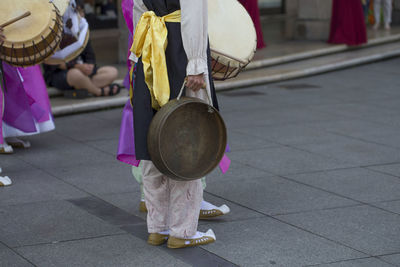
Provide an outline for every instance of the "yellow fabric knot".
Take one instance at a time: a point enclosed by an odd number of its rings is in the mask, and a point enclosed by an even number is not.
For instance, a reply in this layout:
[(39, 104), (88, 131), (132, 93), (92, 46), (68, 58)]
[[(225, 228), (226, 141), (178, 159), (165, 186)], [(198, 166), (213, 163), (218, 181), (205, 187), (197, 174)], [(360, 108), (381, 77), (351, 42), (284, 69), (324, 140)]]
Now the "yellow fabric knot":
[(167, 45), (167, 36), (168, 32), (166, 27), (165, 22), (181, 22), (181, 11), (179, 10), (162, 17), (158, 17), (153, 11), (150, 11), (143, 13), (136, 27), (131, 52), (135, 54), (138, 58), (142, 56), (143, 69), (146, 83), (150, 91), (152, 103), (152, 107), (157, 110), (168, 102), (170, 97), (170, 89), (166, 63), (165, 52)]

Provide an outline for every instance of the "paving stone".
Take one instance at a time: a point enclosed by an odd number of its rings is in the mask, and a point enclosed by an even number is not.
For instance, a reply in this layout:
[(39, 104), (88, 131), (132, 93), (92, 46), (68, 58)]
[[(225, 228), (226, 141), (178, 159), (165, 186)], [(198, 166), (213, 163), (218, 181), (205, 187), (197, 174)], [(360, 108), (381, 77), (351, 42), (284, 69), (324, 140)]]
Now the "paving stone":
[(36, 167), (40, 167), (41, 169), (45, 169), (66, 167), (73, 168), (80, 165), (84, 165), (90, 162), (98, 162), (96, 163), (114, 161), (115, 156), (103, 152), (99, 150), (86, 145), (82, 143), (74, 143), (70, 145), (61, 145), (57, 147), (50, 149), (38, 149), (37, 151), (33, 150), (29, 152), (21, 153), (18, 154), (17, 157), (30, 164)]
[(252, 150), (257, 149), (272, 147), (276, 147), (280, 145), (273, 142), (257, 137), (246, 134), (238, 133), (233, 131), (229, 131), (228, 134), (228, 143), (231, 150), (234, 151)]
[(359, 259), (343, 261), (332, 263), (317, 265), (319, 267), (379, 267), (388, 267), (393, 266), (376, 258), (365, 258), (363, 259)]
[(115, 159), (104, 163), (96, 163), (96, 157), (94, 157), (92, 161), (83, 165), (71, 167), (62, 167), (49, 169), (48, 172), (60, 179), (72, 184), (81, 189), (96, 195), (100, 194), (128, 192), (139, 190), (139, 185), (132, 176), (131, 169), (128, 165), (120, 162)]
[(400, 266), (400, 253), (398, 254), (389, 255), (385, 256), (381, 256), (380, 258), (385, 261), (395, 265), (396, 266)]
[[(315, 264), (332, 261), (336, 261), (365, 256), (364, 254), (296, 228), (269, 218), (258, 219), (214, 225), (212, 227), (216, 234), (217, 240), (215, 243), (204, 246), (204, 249), (220, 256), (240, 266), (303, 266), (309, 264)], [(201, 226), (201, 230), (206, 230), (208, 226)]]
[[(241, 163), (241, 161), (234, 161), (232, 160), (229, 168), (226, 173), (222, 173), (219, 167), (218, 167), (212, 172), (208, 175), (206, 181), (207, 183), (212, 181), (215, 182), (219, 182), (223, 183), (224, 182), (241, 181), (249, 179), (257, 178), (262, 177), (268, 177), (274, 175), (264, 170), (261, 170), (258, 168), (253, 167), (246, 164)], [(227, 153), (227, 156), (231, 158), (232, 153)]]
[(368, 169), (369, 169), (392, 175), (397, 176), (395, 177), (400, 177), (400, 163), (395, 163), (397, 164), (387, 164), (375, 166), (369, 166)]
[(270, 214), (281, 214), (304, 211), (318, 209), (355, 205), (359, 203), (346, 199), (294, 182), (289, 181), (285, 179), (277, 177), (269, 177), (265, 178), (261, 178), (248, 180), (233, 184), (229, 186), (225, 183), (219, 183), (209, 182), (206, 190), (213, 194), (263, 213)]
[(77, 115), (73, 116), (57, 118), (56, 122), (57, 124), (56, 132), (77, 141), (88, 141), (97, 140), (118, 138), (119, 134), (120, 124), (121, 123), (120, 119), (115, 121), (109, 120), (105, 120), (99, 119), (93, 116)]
[(33, 165), (28, 163), (14, 155), (15, 154), (7, 155), (0, 154), (0, 166), (2, 170), (2, 175), (6, 175), (10, 172), (14, 173), (19, 171), (22, 172), (26, 170), (32, 170), (37, 169)]
[(336, 135), (336, 134), (329, 133), (323, 130), (310, 127), (306, 126), (302, 124), (290, 124), (288, 125), (279, 125), (249, 128), (237, 129), (237, 131), (244, 133), (248, 135), (266, 139), (275, 142), (282, 144), (289, 145), (307, 144), (320, 143), (325, 143), (336, 142), (337, 140), (346, 139), (346, 137)]
[(239, 161), (244, 164), (276, 174), (281, 175), (307, 172), (325, 170), (349, 167), (353, 167), (354, 164), (330, 157), (312, 153), (288, 147), (280, 147), (276, 148), (271, 148), (249, 151), (243, 151), (239, 153), (231, 153), (230, 156), (232, 160)]
[(293, 123), (309, 122), (318, 121), (326, 121), (333, 120), (344, 119), (344, 117), (340, 115), (331, 114), (323, 113), (319, 111), (314, 111), (310, 109), (298, 108), (276, 109), (266, 107), (268, 108), (261, 109), (256, 112), (245, 112), (241, 111), (226, 113), (223, 114), (226, 123), (230, 129), (234, 129), (252, 127), (256, 126), (279, 125)]
[(115, 138), (115, 139), (106, 140), (102, 140), (90, 141), (85, 142), (86, 145), (93, 147), (99, 150), (109, 154), (115, 157), (116, 158), (119, 139)]
[(373, 207), (365, 206), (357, 206), (326, 210), (315, 211), (303, 213), (278, 216), (278, 218), (312, 232), (347, 245), (351, 247), (373, 256), (399, 252), (400, 244), (400, 240), (398, 237), (400, 233), (400, 216)]
[(337, 142), (316, 144), (299, 145), (295, 145), (295, 147), (318, 154), (327, 156), (347, 161), (351, 164), (361, 166), (386, 163), (396, 162), (400, 161), (400, 149), (396, 149), (368, 142), (357, 140), (345, 139), (347, 140), (341, 140)]
[(130, 235), (127, 234), (123, 235), (110, 236), (98, 238), (65, 242), (60, 243), (34, 246), (19, 248), (18, 251), (37, 266), (49, 266), (59, 267), (64, 266), (68, 267), (73, 266), (92, 267), (127, 266), (190, 266), (160, 250), (158, 247), (147, 245), (146, 242)]
[(87, 196), (86, 193), (40, 170), (27, 170), (23, 172), (7, 173), (12, 179), (13, 185), (8, 187), (0, 188), (0, 206), (11, 205), (26, 203), (31, 203), (52, 200), (59, 200), (71, 198), (75, 198)]
[(121, 233), (121, 230), (108, 224), (94, 216), (78, 208), (70, 203), (62, 201), (52, 201), (50, 202), (43, 202), (30, 204), (7, 206), (0, 207), (0, 241), (11, 247), (55, 242), (67, 240), (86, 238), (91, 238), (105, 235)]
[(390, 200), (400, 199), (400, 179), (395, 177), (372, 171), (367, 169), (359, 168), (354, 168), (350, 169), (346, 169), (313, 173), (289, 175), (288, 177), (307, 184), (344, 196), (363, 202), (367, 203)]
[(397, 201), (393, 201), (383, 202), (373, 203), (373, 205), (384, 209), (398, 214), (400, 215), (400, 200), (395, 200)]
[(0, 244), (0, 267), (23, 267), (34, 266), (27, 261), (16, 253), (10, 249)]
[(114, 109), (110, 109), (91, 113), (89, 114), (98, 119), (107, 120), (116, 121), (120, 122), (122, 117), (123, 108), (112, 108)]

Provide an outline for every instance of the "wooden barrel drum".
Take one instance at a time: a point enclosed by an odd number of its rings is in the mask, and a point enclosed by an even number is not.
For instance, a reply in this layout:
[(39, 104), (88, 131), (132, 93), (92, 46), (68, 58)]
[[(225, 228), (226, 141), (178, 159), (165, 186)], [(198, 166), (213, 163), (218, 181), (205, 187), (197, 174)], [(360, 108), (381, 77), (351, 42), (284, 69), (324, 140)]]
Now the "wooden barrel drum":
[(53, 3), (47, 0), (1, 0), (0, 17), (0, 25), (14, 18), (19, 16), (27, 11), (31, 11), (31, 15), (12, 24), (5, 27), (3, 32), (7, 39), (0, 44), (0, 59), (14, 66), (29, 66), (39, 64), (55, 52), (61, 40), (63, 28), (62, 18)]

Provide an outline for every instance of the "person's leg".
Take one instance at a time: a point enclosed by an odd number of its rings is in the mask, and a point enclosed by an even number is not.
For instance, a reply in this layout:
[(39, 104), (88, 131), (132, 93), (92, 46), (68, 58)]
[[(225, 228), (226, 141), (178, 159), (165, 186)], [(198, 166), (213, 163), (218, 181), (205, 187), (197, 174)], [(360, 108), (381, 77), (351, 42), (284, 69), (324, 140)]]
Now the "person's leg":
[(375, 20), (374, 29), (378, 29), (380, 24), (380, 20), (381, 16), (380, 17), (381, 12), (382, 0), (374, 0), (374, 16)]
[(149, 233), (159, 233), (168, 230), (168, 216), (169, 198), (168, 179), (163, 176), (154, 165), (152, 161), (142, 160), (142, 166), (143, 188), (147, 207), (148, 211), (147, 218), (147, 225)]
[(101, 88), (109, 85), (118, 78), (118, 71), (115, 67), (109, 66), (105, 66), (98, 69), (96, 74), (92, 77), (92, 80), (93, 82), (96, 86)]
[(385, 29), (390, 29), (390, 27), (392, 16), (392, 0), (384, 0), (383, 12), (384, 16)]
[(84, 89), (88, 90), (91, 94), (98, 96), (102, 95), (101, 94), (101, 89), (94, 84), (88, 76), (87, 76), (79, 70), (75, 68), (73, 68), (67, 71), (67, 82), (68, 84), (76, 89)]
[(196, 234), (198, 223), (198, 217), (199, 215), (201, 202), (203, 198), (203, 190), (201, 180), (185, 181), (179, 181), (168, 178), (170, 186), (170, 200), (169, 198), (170, 206), (169, 210), (170, 216), (170, 221), (169, 225), (170, 235), (179, 238), (188, 238)]

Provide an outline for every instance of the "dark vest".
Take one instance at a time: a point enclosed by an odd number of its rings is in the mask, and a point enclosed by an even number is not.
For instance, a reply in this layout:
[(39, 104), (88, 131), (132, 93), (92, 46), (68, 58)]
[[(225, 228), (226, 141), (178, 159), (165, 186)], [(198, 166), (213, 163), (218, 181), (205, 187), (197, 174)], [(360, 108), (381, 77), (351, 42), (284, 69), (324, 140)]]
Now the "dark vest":
[[(144, 79), (143, 66), (142, 62), (140, 58), (136, 66), (136, 74), (132, 104), (133, 108), (135, 143), (135, 155), (138, 160), (151, 160), (147, 148), (147, 136), (150, 123), (156, 111), (152, 109), (150, 93)], [(170, 99), (176, 98), (186, 76), (187, 57), (182, 42), (181, 27), (180, 23), (167, 23), (166, 24), (168, 31), (168, 44), (166, 50), (166, 61), (170, 86)], [(149, 11), (154, 11), (157, 16), (164, 16), (175, 11), (180, 9), (180, 4), (179, 0), (143, 0)], [(215, 92), (214, 84), (211, 78), (211, 89), (214, 107), (218, 108)], [(211, 62), (209, 59), (209, 70), (211, 70)], [(212, 77), (210, 71), (208, 76)], [(209, 58), (210, 60), (210, 54), (208, 50)]]

